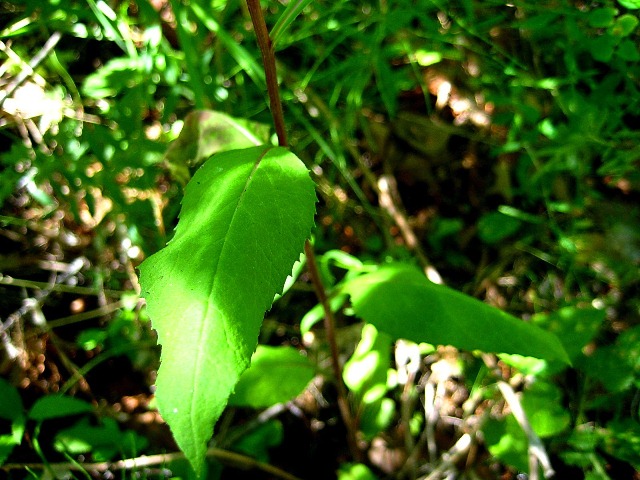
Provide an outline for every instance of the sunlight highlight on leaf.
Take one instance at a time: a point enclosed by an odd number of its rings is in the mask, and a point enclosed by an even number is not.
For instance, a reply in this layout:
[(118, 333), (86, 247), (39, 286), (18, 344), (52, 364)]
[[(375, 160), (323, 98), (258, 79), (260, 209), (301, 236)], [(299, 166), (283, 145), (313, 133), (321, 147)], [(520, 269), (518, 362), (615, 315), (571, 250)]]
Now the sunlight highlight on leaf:
[(162, 345), (162, 361), (156, 384), (159, 410), (171, 428), (177, 442), (197, 472), (201, 473), (208, 441), (212, 434), (214, 424), (224, 409), (241, 373), (245, 370), (256, 347), (263, 316), (282, 287), (300, 253), (313, 225), (316, 198), (314, 185), (303, 163), (285, 148), (261, 146), (216, 154), (198, 170), (186, 188), (179, 221), (174, 238), (165, 248), (148, 259), (140, 266), (142, 290), (147, 301), (147, 308)]
[(357, 315), (395, 338), (404, 338), (412, 341), (454, 346), (466, 350), (479, 350), (487, 352), (520, 354), (543, 359), (555, 359), (570, 363), (567, 354), (556, 336), (537, 327), (526, 323), (500, 310), (450, 288), (432, 283), (417, 269), (409, 265), (393, 264), (381, 268), (376, 272), (358, 277), (346, 285), (345, 290), (350, 294), (354, 309)]

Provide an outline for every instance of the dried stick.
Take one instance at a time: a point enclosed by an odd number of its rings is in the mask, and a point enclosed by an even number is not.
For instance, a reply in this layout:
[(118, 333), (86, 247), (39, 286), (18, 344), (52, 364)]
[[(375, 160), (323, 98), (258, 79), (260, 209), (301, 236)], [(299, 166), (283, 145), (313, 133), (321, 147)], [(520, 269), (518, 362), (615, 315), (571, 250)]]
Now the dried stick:
[(537, 434), (533, 430), (530, 424), (519, 399), (510, 385), (503, 381), (499, 381), (497, 385), (500, 391), (510, 408), (512, 413), (525, 433), (528, 441), (529, 469), (529, 480), (539, 480), (539, 465), (543, 470), (543, 474), (544, 478), (550, 478), (555, 474), (544, 446)]
[[(182, 452), (162, 454), (126, 459), (115, 462), (103, 462), (82, 464), (75, 462), (47, 464), (49, 465), (39, 464), (5, 464), (0, 469), (6, 471), (31, 469), (38, 470), (49, 468), (55, 472), (77, 471), (100, 472), (105, 472), (113, 470), (130, 470), (165, 464), (185, 458)], [(237, 453), (217, 448), (209, 448), (206, 453), (207, 457), (212, 457), (224, 463), (235, 465), (244, 469), (256, 469), (261, 470), (275, 477), (287, 480), (300, 480), (299, 478), (284, 471), (272, 465), (261, 462), (251, 457)]]
[[(502, 395), (519, 425), (523, 429), (528, 441), (529, 471), (529, 480), (539, 480), (539, 467), (543, 468), (543, 478), (550, 478), (556, 474), (552, 466), (544, 445), (538, 435), (533, 431), (519, 398), (514, 391), (512, 386), (503, 380), (498, 380), (497, 385)], [(500, 378), (500, 374), (495, 356), (484, 353), (482, 357), (485, 364)]]
[(442, 478), (445, 476), (446, 472), (455, 467), (456, 463), (468, 452), (474, 439), (474, 433), (464, 433), (458, 440), (449, 450), (442, 455), (442, 462), (427, 476), (423, 477), (419, 480), (437, 480)]
[(6, 90), (6, 94), (0, 98), (0, 109), (7, 98), (11, 96), (29, 76), (33, 74), (36, 68), (53, 49), (61, 38), (61, 32), (54, 32), (39, 51), (26, 66), (7, 87)]

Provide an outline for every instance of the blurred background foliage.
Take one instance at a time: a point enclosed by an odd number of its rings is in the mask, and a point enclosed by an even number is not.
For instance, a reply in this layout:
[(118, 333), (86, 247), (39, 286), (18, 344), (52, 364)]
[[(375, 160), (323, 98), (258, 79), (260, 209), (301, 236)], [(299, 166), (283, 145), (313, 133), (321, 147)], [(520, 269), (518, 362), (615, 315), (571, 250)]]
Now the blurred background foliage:
[[(271, 402), (245, 393), (222, 421), (215, 445), (272, 463), (303, 478), (440, 478), (454, 470), (460, 478), (511, 478), (530, 469), (530, 439), (497, 393), (498, 381), (508, 382), (518, 393), (536, 436), (542, 439), (559, 477), (632, 479), (640, 467), (640, 296), (640, 153), (638, 4), (635, 0), (509, 2), (490, 0), (382, 0), (378, 2), (308, 2), (299, 17), (279, 32), (275, 46), (292, 150), (308, 164), (321, 196), (314, 241), (330, 289), (371, 261), (409, 260), (436, 271), (448, 284), (557, 333), (573, 361), (571, 368), (503, 355), (491, 369), (477, 355), (428, 346), (394, 345), (352, 317), (343, 296), (331, 298), (338, 315), (347, 382), (359, 418), (367, 457), (364, 463), (349, 463), (330, 385), (325, 382), (327, 352), (321, 331), (310, 327), (320, 317), (304, 273), (268, 315), (261, 343), (303, 350), (316, 367), (316, 378), (300, 396), (271, 416), (257, 413)], [(92, 476), (76, 462), (118, 461), (132, 456), (176, 451), (168, 431), (154, 410), (152, 386), (158, 360), (155, 337), (137, 294), (136, 266), (170, 239), (184, 185), (196, 167), (213, 152), (238, 147), (238, 124), (262, 142), (272, 135), (260, 58), (244, 2), (209, 0), (24, 0), (0, 2), (0, 320), (0, 459), (14, 478), (39, 477), (41, 465), (58, 462), (48, 476)], [(190, 475), (181, 459), (169, 457), (147, 470), (121, 466), (125, 479), (137, 473), (151, 479)], [(213, 455), (209, 475), (241, 477), (224, 456)], [(276, 25), (288, 2), (263, 2), (268, 26)], [(472, 431), (474, 442), (455, 463), (449, 460), (457, 441)], [(309, 364), (295, 378), (306, 383)]]

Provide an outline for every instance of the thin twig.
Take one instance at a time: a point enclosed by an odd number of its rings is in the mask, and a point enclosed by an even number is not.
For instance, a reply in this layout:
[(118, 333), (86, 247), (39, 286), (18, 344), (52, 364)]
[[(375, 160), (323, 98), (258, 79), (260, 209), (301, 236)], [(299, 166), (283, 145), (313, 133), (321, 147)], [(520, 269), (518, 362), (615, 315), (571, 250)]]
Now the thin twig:
[(380, 176), (376, 184), (376, 191), (378, 195), (381, 208), (385, 210), (393, 220), (398, 227), (408, 249), (414, 252), (426, 275), (433, 282), (439, 284), (444, 284), (443, 280), (439, 273), (428, 259), (421, 245), (406, 216), (403, 211), (397, 190), (397, 186), (395, 178), (389, 174), (385, 174)]
[[(130, 470), (152, 466), (167, 464), (174, 461), (184, 459), (185, 455), (181, 452), (162, 454), (126, 459), (115, 462), (105, 462), (81, 464), (74, 462), (49, 464), (50, 469), (58, 472), (73, 471), (104, 472), (114, 470)], [(237, 453), (217, 448), (209, 448), (206, 453), (207, 457), (212, 457), (224, 463), (232, 464), (246, 470), (253, 469), (261, 470), (279, 478), (287, 480), (300, 480), (299, 478), (272, 465), (261, 462), (251, 457)], [(37, 470), (42, 470), (46, 468), (44, 464), (31, 463), (29, 464), (5, 464), (0, 469), (5, 471), (30, 469)]]
[(54, 48), (61, 38), (61, 32), (54, 32), (39, 51), (26, 66), (29, 68), (24, 68), (8, 86), (7, 84), (6, 94), (0, 98), (0, 109), (7, 98), (9, 98), (22, 84), (29, 76), (33, 74), (35, 69)]
[[(47, 288), (37, 293), (34, 297), (26, 299), (21, 307), (16, 311), (7, 317), (7, 318), (3, 323), (0, 318), (0, 334), (5, 332), (18, 320), (28, 313), (40, 308), (42, 303), (54, 290), (55, 283), (53, 284), (48, 284)], [(86, 260), (82, 257), (79, 257), (69, 264), (66, 271), (56, 278), (56, 283), (63, 283), (70, 277), (78, 273), (84, 265)]]
[(529, 471), (529, 480), (538, 480), (539, 476), (539, 465), (543, 470), (543, 474), (544, 478), (551, 478), (555, 473), (543, 444), (539, 437), (533, 430), (525, 413), (519, 398), (515, 393), (513, 389), (507, 382), (499, 381), (497, 385), (502, 395), (509, 406), (513, 415), (525, 433), (528, 441)]
[(337, 399), (338, 405), (342, 418), (347, 430), (347, 438), (351, 454), (355, 461), (360, 461), (362, 456), (361, 451), (358, 446), (355, 423), (349, 405), (347, 393), (343, 380), (342, 367), (340, 362), (335, 329), (335, 320), (319, 272), (311, 244), (308, 240), (305, 244), (305, 253), (307, 257), (307, 266), (318, 298), (323, 308), (324, 314), (324, 324), (331, 353), (332, 365), (338, 397)]
[(450, 470), (454, 468), (456, 464), (469, 450), (474, 439), (474, 433), (464, 433), (458, 440), (449, 450), (442, 455), (442, 460), (438, 466), (428, 475), (424, 477), (421, 477), (421, 480), (437, 480), (445, 477), (445, 474)]
[[(514, 417), (524, 432), (528, 441), (529, 475), (529, 480), (538, 480), (539, 476), (539, 467), (542, 467), (544, 478), (550, 478), (556, 474), (552, 466), (544, 445), (531, 426), (519, 398), (511, 385), (503, 380), (498, 380), (497, 385), (502, 395), (509, 407)], [(497, 377), (501, 377), (495, 355), (483, 354), (482, 358), (487, 367), (494, 371)]]
[(263, 60), (268, 95), (275, 128), (280, 146), (287, 147), (287, 139), (282, 104), (280, 100), (279, 88), (276, 69), (274, 49), (266, 25), (259, 0), (247, 0), (247, 4)]
[[(335, 331), (335, 320), (329, 304), (325, 289), (318, 270), (314, 252), (308, 239), (305, 243), (305, 252), (307, 259), (307, 264), (315, 291), (324, 311), (324, 323), (331, 352), (332, 363), (338, 395), (338, 406), (347, 430), (347, 439), (351, 454), (356, 461), (361, 461), (361, 452), (357, 443), (355, 423), (349, 407), (347, 393), (342, 377), (342, 368), (340, 362)], [(247, 0), (247, 4), (251, 17), (258, 44), (262, 55), (272, 116), (280, 146), (287, 146), (287, 142), (285, 125), (277, 78), (274, 49), (265, 22), (259, 0)]]

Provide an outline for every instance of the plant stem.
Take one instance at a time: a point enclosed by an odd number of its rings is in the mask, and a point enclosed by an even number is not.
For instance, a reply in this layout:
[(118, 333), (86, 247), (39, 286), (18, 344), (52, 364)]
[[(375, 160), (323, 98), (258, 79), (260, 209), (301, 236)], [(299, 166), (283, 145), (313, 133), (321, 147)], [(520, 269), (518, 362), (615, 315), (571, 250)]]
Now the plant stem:
[(308, 240), (305, 244), (305, 254), (307, 258), (307, 265), (316, 294), (323, 308), (324, 314), (324, 324), (331, 353), (332, 365), (337, 391), (337, 401), (341, 416), (347, 430), (347, 438), (350, 451), (353, 458), (357, 461), (361, 461), (361, 451), (358, 446), (355, 423), (349, 405), (347, 393), (343, 380), (342, 371), (342, 367), (340, 362), (335, 329), (335, 320), (320, 276), (312, 246)]
[(262, 11), (259, 0), (247, 0), (247, 4), (262, 57), (265, 71), (266, 83), (270, 106), (278, 140), (280, 146), (287, 147), (287, 142), (286, 132), (282, 105), (280, 99), (273, 45), (268, 32)]
[[(307, 240), (304, 247), (308, 268), (316, 294), (324, 310), (324, 323), (331, 352), (332, 364), (337, 390), (339, 410), (347, 431), (347, 438), (350, 452), (354, 460), (361, 461), (361, 451), (358, 447), (355, 423), (349, 407), (348, 396), (343, 380), (335, 329), (335, 320), (328, 301), (327, 295), (318, 270), (314, 252), (311, 243)], [(247, 4), (262, 57), (265, 70), (265, 74), (271, 111), (280, 146), (287, 147), (287, 142), (285, 125), (277, 78), (275, 55), (272, 42), (269, 36), (259, 0), (247, 0)]]

